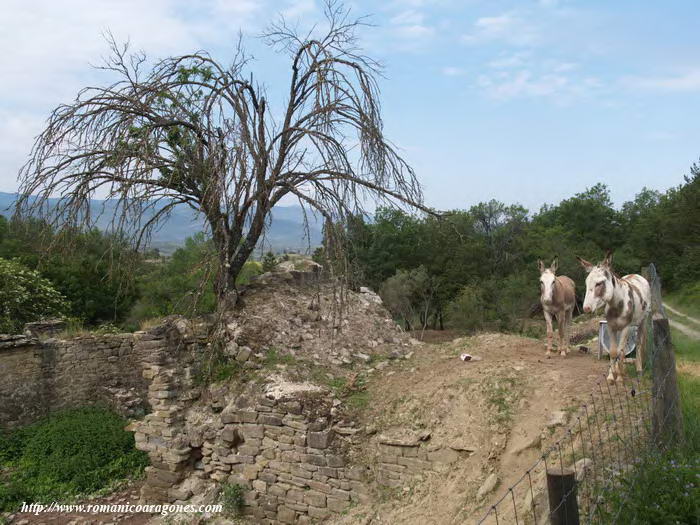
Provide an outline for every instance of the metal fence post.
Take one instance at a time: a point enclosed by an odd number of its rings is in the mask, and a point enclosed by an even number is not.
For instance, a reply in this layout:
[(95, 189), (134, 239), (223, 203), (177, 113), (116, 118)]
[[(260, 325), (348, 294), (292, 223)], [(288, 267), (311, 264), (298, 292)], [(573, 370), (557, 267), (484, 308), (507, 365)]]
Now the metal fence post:
[(576, 479), (575, 473), (572, 469), (558, 468), (548, 469), (546, 474), (548, 495), (550, 511), (550, 521), (551, 525), (579, 525), (579, 511), (578, 509)]

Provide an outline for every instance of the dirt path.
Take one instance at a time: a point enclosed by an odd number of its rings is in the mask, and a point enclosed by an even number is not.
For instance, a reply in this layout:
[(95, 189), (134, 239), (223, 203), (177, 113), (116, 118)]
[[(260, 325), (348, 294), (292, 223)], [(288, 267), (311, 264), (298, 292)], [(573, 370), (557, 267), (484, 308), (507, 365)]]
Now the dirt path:
[[(700, 330), (696, 328), (678, 320), (669, 318), (669, 322), (671, 326), (687, 336), (700, 341)], [(670, 306), (666, 302), (663, 307), (676, 316), (687, 320), (691, 323), (697, 323), (697, 326), (700, 326), (700, 320), (686, 314)]]
[(680, 322), (673, 319), (669, 319), (669, 322), (672, 327), (678, 330), (689, 337), (694, 338), (692, 339), (700, 340), (700, 331), (694, 329)]
[(669, 311), (677, 316), (684, 318), (690, 321), (699, 325), (700, 325), (700, 319), (695, 318), (680, 311), (672, 307), (666, 303), (662, 304), (666, 310), (667, 308)]

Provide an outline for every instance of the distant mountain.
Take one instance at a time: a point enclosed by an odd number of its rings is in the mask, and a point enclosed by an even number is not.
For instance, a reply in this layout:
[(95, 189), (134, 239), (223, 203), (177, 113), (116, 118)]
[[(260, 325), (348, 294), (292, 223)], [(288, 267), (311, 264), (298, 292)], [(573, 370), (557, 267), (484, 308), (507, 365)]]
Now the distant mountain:
[[(310, 245), (312, 249), (320, 244), (322, 239), (322, 222), (312, 215), (308, 215), (309, 227), (309, 239), (305, 235), (303, 209), (299, 206), (278, 206), (273, 209), (271, 216), (271, 225), (264, 237), (260, 242), (260, 248), (266, 250), (270, 249), (277, 252), (285, 250), (294, 251), (306, 251)], [(182, 205), (175, 208), (168, 219), (159, 230), (153, 233), (150, 247), (159, 249), (164, 253), (168, 254), (184, 243), (185, 239), (197, 233), (207, 229), (204, 221), (200, 218), (187, 206)], [(104, 230), (109, 228), (110, 221), (116, 210), (116, 205), (113, 201), (99, 200), (92, 200), (92, 207), (93, 211), (102, 211), (97, 221), (97, 227)], [(10, 216), (17, 198), (17, 194), (0, 192), (0, 215)]]

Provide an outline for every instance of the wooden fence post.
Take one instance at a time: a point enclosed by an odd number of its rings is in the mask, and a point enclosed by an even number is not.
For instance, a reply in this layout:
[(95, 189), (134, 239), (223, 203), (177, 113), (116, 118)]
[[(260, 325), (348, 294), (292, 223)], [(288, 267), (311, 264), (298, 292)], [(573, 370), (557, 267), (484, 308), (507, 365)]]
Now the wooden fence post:
[(550, 521), (551, 525), (579, 525), (579, 514), (577, 500), (576, 478), (574, 470), (568, 469), (553, 468), (547, 470), (547, 484), (550, 513)]
[(669, 322), (667, 319), (653, 319), (653, 328), (654, 351), (652, 369), (653, 378), (652, 395), (652, 435), (654, 444), (662, 449), (667, 447), (683, 437), (683, 423), (677, 379), (675, 358), (671, 338)]

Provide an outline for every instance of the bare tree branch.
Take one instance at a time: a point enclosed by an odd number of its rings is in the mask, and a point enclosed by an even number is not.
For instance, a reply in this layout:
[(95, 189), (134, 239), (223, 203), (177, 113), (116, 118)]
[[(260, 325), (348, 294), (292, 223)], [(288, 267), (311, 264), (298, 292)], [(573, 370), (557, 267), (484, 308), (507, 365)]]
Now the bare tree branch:
[[(296, 197), (302, 206), (321, 214), (327, 222), (341, 222), (350, 214), (363, 214), (366, 206), (378, 204), (416, 207), (432, 214), (422, 203), (422, 192), (414, 172), (384, 136), (377, 80), (381, 66), (358, 50), (356, 30), (367, 23), (362, 19), (353, 19), (341, 3), (330, 0), (325, 4), (325, 31), (302, 35), (281, 19), (262, 36), (272, 47), (290, 54), (291, 70), (288, 98), (281, 116), (271, 114), (264, 91), (245, 70), (250, 64), (240, 37), (232, 64), (226, 68), (204, 52), (168, 58), (149, 68), (143, 54), (129, 54), (128, 45), (119, 45), (108, 35), (111, 55), (101, 67), (119, 79), (109, 86), (84, 88), (73, 103), (55, 108), (20, 174), (22, 196), (18, 204), (18, 213), (44, 216), (54, 227), (89, 227), (95, 223), (89, 200), (99, 192), (119, 204), (111, 227), (130, 236), (136, 248), (145, 243), (177, 204), (186, 204), (201, 213), (208, 224), (218, 256), (219, 272), (216, 282), (218, 297), (224, 302), (235, 289), (235, 279), (266, 229), (272, 207), (287, 195)], [(58, 198), (58, 204), (49, 206), (49, 198)]]

